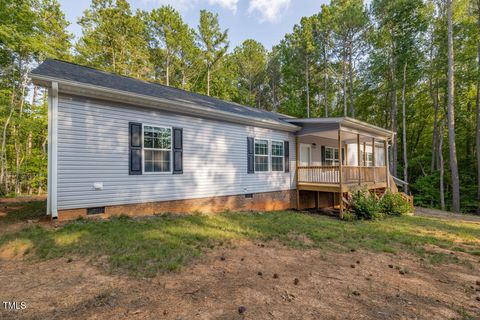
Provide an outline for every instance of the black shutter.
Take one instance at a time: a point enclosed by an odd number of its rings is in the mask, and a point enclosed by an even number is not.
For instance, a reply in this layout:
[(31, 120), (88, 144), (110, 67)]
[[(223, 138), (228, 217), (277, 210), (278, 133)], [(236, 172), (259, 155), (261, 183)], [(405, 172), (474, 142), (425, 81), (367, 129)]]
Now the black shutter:
[(247, 172), (248, 174), (252, 174), (255, 172), (254, 161), (254, 138), (252, 137), (247, 137)]
[(325, 165), (325, 146), (321, 146), (321, 161), (322, 165)]
[(173, 174), (183, 174), (183, 129), (181, 128), (173, 128)]
[(290, 164), (289, 157), (289, 141), (284, 141), (284, 158), (285, 162), (284, 167), (284, 172), (288, 173), (289, 171), (290, 173), (290, 167), (289, 169)]
[(130, 122), (129, 125), (129, 175), (142, 175), (142, 124)]
[(342, 165), (346, 164), (345, 163), (346, 154), (345, 153), (345, 148), (342, 147)]

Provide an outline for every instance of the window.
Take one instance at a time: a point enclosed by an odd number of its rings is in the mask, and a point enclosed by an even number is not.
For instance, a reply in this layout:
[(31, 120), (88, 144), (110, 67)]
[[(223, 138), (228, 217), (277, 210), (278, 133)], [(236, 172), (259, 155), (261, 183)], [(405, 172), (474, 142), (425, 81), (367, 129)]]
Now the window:
[(284, 171), (284, 143), (279, 141), (272, 141), (271, 146), (272, 167), (272, 171)]
[(366, 153), (366, 160), (364, 157), (364, 152), (362, 149), (360, 153), (361, 158), (361, 162), (363, 165), (368, 167), (373, 166), (373, 153), (368, 151)]
[(339, 165), (339, 152), (338, 148), (325, 147), (325, 165)]
[(366, 156), (366, 166), (370, 167), (373, 166), (373, 153), (367, 151)]
[(269, 167), (268, 145), (268, 140), (255, 140), (255, 171), (258, 172), (263, 172), (268, 171)]
[(144, 150), (144, 173), (150, 173), (171, 172), (171, 167), (172, 129), (165, 127), (144, 126), (143, 134), (144, 136), (144, 142), (143, 146)]

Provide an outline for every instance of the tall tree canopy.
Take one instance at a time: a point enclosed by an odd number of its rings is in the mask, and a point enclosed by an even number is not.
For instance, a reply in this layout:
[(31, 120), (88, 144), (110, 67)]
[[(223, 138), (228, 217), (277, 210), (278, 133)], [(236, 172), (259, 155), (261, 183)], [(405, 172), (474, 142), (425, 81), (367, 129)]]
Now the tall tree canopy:
[(90, 8), (86, 10), (78, 22), (82, 29), (83, 34), (77, 43), (75, 48), (77, 53), (76, 59), (79, 63), (124, 75), (129, 75), (139, 78), (146, 78), (150, 70), (150, 65), (147, 63), (148, 59), (148, 52), (145, 37), (145, 25), (139, 15), (132, 15), (129, 3), (125, 0), (92, 0)]
[(480, 211), (480, 0), (372, 0), (368, 6), (361, 0), (332, 0), (330, 4), (322, 4), (314, 15), (301, 18), (288, 34), (272, 48), (266, 48), (254, 39), (249, 39), (234, 48), (229, 48), (228, 31), (220, 27), (218, 14), (202, 10), (197, 27), (193, 29), (183, 21), (181, 14), (170, 6), (161, 6), (150, 11), (132, 11), (127, 0), (93, 0), (78, 22), (83, 34), (76, 40), (66, 30), (68, 23), (56, 0), (0, 0), (0, 120), (1, 124), (0, 183), (1, 194), (41, 192), (46, 189), (46, 91), (31, 86), (27, 74), (33, 67), (48, 57), (68, 60), (119, 74), (151, 81), (298, 117), (349, 116), (397, 131), (391, 150), (391, 172), (407, 181), (418, 205), (473, 212)]
[(210, 89), (212, 71), (226, 53), (229, 45), (228, 38), (228, 29), (223, 31), (222, 32), (218, 20), (218, 15), (205, 10), (201, 10), (200, 15), (200, 23), (199, 23), (197, 36), (199, 47), (201, 48), (202, 54), (206, 69), (206, 82), (207, 80), (206, 94), (210, 95)]

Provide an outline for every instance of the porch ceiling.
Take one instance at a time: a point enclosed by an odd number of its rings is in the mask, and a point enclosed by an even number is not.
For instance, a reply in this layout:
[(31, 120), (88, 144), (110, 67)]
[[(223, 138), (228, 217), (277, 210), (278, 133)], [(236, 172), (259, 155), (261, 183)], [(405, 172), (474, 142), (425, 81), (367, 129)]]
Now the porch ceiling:
[(356, 141), (357, 134), (361, 134), (362, 141), (367, 141), (373, 137), (379, 140), (385, 140), (385, 137), (392, 139), (395, 134), (395, 132), (382, 128), (348, 117), (341, 117), (337, 118), (308, 118), (298, 119), (294, 118), (290, 119), (284, 119), (285, 121), (302, 126), (302, 129), (296, 134), (300, 136), (307, 135), (314, 135), (334, 139), (338, 139), (338, 130), (341, 126), (343, 140), (347, 141), (348, 140)]
[[(306, 133), (304, 134), (300, 133), (299, 136), (313, 136), (331, 139), (338, 140), (338, 129), (336, 130), (332, 130), (316, 132)], [(354, 133), (347, 131), (342, 127), (342, 141), (346, 143), (357, 143), (357, 133)], [(366, 142), (367, 143), (371, 143), (372, 139), (372, 135), (365, 135), (361, 133), (360, 136), (360, 143)], [(380, 136), (375, 136), (377, 143), (385, 140), (385, 136), (379, 137)]]

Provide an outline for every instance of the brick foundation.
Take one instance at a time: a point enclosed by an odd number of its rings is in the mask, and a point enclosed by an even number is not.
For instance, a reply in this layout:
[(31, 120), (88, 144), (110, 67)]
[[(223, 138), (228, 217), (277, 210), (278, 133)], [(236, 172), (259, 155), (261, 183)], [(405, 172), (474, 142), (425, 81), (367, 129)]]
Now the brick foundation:
[(92, 215), (87, 216), (86, 208), (59, 210), (58, 215), (58, 220), (63, 221), (72, 220), (81, 217), (94, 217), (105, 218), (122, 215), (135, 216), (146, 216), (161, 213), (192, 213), (196, 212), (211, 213), (229, 211), (261, 211), (284, 210), (294, 208), (296, 201), (296, 194), (295, 190), (282, 191), (259, 193), (254, 193), (252, 198), (247, 198), (243, 195), (226, 196), (168, 201), (156, 202), (133, 204), (106, 206), (104, 214)]

